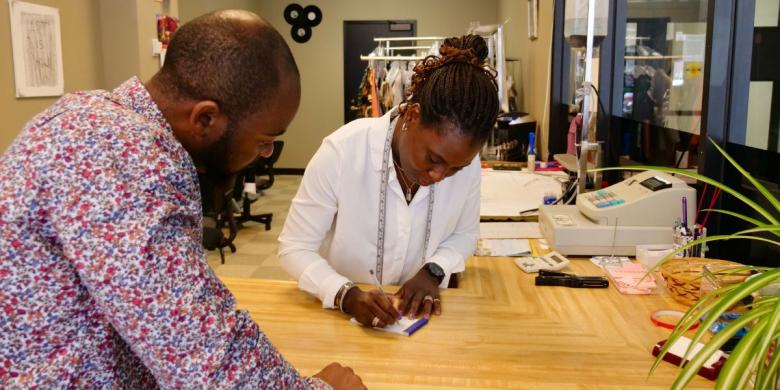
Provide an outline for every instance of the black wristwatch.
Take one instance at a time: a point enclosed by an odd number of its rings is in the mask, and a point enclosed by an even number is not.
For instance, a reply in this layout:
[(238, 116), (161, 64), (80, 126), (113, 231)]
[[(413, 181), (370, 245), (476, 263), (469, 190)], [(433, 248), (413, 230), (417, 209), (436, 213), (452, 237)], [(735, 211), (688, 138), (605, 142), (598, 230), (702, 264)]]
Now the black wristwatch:
[(430, 262), (432, 263), (426, 263), (422, 268), (426, 270), (429, 274), (437, 280), (440, 285), (446, 275), (444, 271), (438, 264)]

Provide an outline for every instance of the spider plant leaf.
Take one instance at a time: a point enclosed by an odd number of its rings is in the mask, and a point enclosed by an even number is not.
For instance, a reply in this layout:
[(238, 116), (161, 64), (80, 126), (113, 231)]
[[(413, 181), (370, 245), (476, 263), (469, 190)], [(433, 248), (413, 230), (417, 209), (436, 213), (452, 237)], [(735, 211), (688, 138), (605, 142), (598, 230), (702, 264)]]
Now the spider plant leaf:
[[(691, 357), (690, 361), (683, 368), (672, 385), (670, 389), (681, 390), (686, 386), (698, 372), (707, 359), (732, 337), (743, 327), (749, 324), (754, 320), (763, 316), (772, 311), (770, 308), (764, 308), (751, 311), (731, 322), (731, 324), (720, 332), (714, 335), (701, 349), (696, 355)], [(691, 346), (682, 359), (686, 360), (697, 341), (691, 340)], [(700, 327), (701, 330), (708, 328)]]
[[(775, 336), (775, 334), (780, 327), (780, 300), (775, 300), (774, 305), (774, 309), (771, 315), (766, 319), (768, 322), (760, 342), (754, 352), (755, 355), (760, 356), (764, 356), (768, 355), (769, 349)], [(763, 364), (760, 364), (758, 368), (756, 384), (763, 382), (766, 375), (766, 371)], [(754, 327), (750, 330), (750, 334), (756, 331), (756, 327)]]
[(775, 245), (780, 246), (780, 242), (765, 238), (756, 236), (752, 236), (733, 234), (727, 235), (719, 235), (700, 238), (689, 243), (674, 250), (659, 261), (649, 271), (653, 271), (662, 266), (667, 261), (676, 257), (676, 255), (689, 248), (696, 246), (700, 244), (714, 241), (718, 241), (734, 239), (742, 239), (760, 241), (766, 242)]
[[(688, 351), (686, 351), (686, 357), (691, 352), (695, 343), (702, 339), (704, 335), (720, 316), (720, 315), (750, 294), (776, 281), (780, 276), (780, 268), (776, 268), (745, 281), (737, 285), (737, 287), (720, 297), (715, 303), (702, 320), (701, 325), (692, 338), (692, 342)], [(754, 309), (751, 313), (769, 309), (763, 308)], [(740, 319), (746, 317), (742, 316)]]
[[(759, 375), (757, 379), (755, 388), (757, 389), (772, 388), (771, 384), (777, 383), (778, 375), (779, 370), (780, 372), (780, 344), (775, 341), (775, 350), (771, 359), (766, 367), (765, 374), (763, 378)], [(774, 334), (776, 340), (779, 334)]]
[[(744, 388), (744, 383), (752, 374), (752, 364), (756, 355), (753, 351), (754, 346), (760, 343), (767, 328), (767, 317), (760, 317), (763, 319), (758, 321), (742, 339), (731, 353), (721, 370), (716, 383), (716, 389), (731, 389)], [(728, 326), (733, 326), (733, 323)]]
[(729, 210), (719, 209), (711, 209), (707, 208), (700, 211), (709, 211), (728, 215), (742, 220), (756, 226), (768, 226), (767, 224), (757, 219), (734, 212)]
[[(761, 221), (757, 219), (727, 210), (719, 209), (703, 209), (700, 211), (710, 211), (731, 216), (740, 219), (757, 227), (761, 227), (772, 226)], [(780, 232), (771, 232), (776, 236), (780, 237)]]
[(716, 303), (713, 299), (717, 296), (716, 292), (721, 294), (732, 289), (737, 287), (737, 285), (729, 285), (711, 292), (705, 295), (688, 310), (679, 321), (668, 338), (669, 341), (663, 345), (650, 370), (648, 378), (660, 364), (664, 356), (668, 351), (677, 339), (690, 329), (694, 324), (700, 320), (701, 314), (708, 311), (710, 307)]
[(710, 141), (713, 145), (735, 168), (758, 190), (774, 207), (777, 212), (780, 212), (780, 201), (774, 196), (771, 193), (766, 187), (757, 180), (746, 170), (739, 164), (718, 144), (710, 138)]
[(762, 227), (756, 227), (748, 229), (747, 229), (734, 233), (736, 235), (745, 235), (753, 233), (768, 232), (780, 232), (780, 224), (776, 224), (774, 225), (769, 225)]

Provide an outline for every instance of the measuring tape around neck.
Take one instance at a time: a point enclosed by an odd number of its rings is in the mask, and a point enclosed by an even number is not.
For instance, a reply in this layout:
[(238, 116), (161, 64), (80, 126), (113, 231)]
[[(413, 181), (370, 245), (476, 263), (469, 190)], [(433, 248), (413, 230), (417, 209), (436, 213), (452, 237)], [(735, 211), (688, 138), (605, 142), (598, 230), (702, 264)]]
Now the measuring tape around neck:
[[(399, 115), (397, 109), (395, 113), (391, 114), (390, 122), (384, 147), (380, 185), (379, 209), (378, 220), (377, 255), (375, 273), (379, 283), (383, 284), (383, 269), (386, 220), (387, 186), (388, 186), (389, 166), (390, 153), (392, 145), (392, 139), (396, 121)], [(435, 184), (430, 186), (425, 235), (422, 257), (427, 257), (427, 250), (430, 238), (434, 198), (434, 194)]]

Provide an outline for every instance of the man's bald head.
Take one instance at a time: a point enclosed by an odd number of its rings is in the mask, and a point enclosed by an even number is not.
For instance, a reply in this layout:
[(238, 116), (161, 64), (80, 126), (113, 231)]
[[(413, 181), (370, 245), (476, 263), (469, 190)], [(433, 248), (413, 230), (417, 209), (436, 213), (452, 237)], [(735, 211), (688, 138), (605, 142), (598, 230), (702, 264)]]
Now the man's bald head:
[(298, 68), (288, 46), (280, 34), (265, 20), (252, 12), (240, 10), (222, 10), (203, 15), (185, 24), (175, 32), (168, 47), (164, 65), (155, 78), (171, 97), (198, 100), (212, 100), (218, 103), (222, 111), (233, 121), (241, 121), (247, 116), (261, 109), (281, 85), (291, 88), (300, 88)]

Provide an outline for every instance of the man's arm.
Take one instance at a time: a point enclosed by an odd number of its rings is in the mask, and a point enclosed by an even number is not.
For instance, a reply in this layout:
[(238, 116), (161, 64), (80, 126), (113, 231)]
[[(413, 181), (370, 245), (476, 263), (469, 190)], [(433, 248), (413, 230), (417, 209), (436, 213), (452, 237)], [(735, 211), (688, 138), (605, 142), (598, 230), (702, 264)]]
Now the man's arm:
[[(234, 298), (207, 265), (201, 243), (201, 222), (199, 202), (192, 199), (198, 192), (190, 169), (180, 167), (189, 165), (173, 161), (163, 153), (140, 153), (137, 158), (119, 159), (84, 148), (78, 160), (58, 168), (61, 183), (67, 183), (67, 188), (54, 196), (51, 211), (57, 238), (65, 255), (74, 265), (82, 283), (99, 306), (102, 313), (134, 353), (153, 374), (161, 387), (189, 388), (216, 387), (263, 387), (294, 388), (329, 387), (320, 380), (302, 377), (280, 354), (245, 312), (236, 310)], [(128, 161), (139, 166), (126, 166)]]

